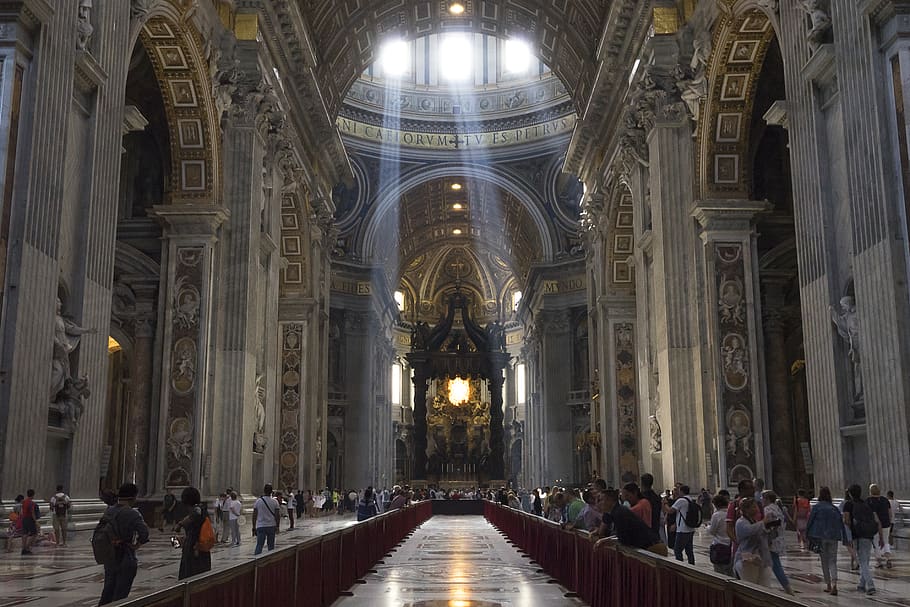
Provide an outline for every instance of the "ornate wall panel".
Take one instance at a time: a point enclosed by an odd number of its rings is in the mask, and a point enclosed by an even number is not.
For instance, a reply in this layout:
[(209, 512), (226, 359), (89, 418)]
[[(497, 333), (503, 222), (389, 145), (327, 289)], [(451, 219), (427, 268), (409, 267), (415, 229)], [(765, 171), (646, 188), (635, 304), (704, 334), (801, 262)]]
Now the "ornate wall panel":
[(281, 362), (282, 366), (279, 430), (279, 486), (288, 487), (298, 487), (300, 464), (300, 426), (303, 354), (303, 337), (304, 325), (300, 323), (282, 324)]
[(195, 405), (200, 384), (199, 369), (199, 347), (201, 335), (200, 320), (203, 307), (205, 248), (201, 247), (176, 247), (175, 279), (171, 304), (172, 308), (172, 348), (170, 354), (168, 392), (168, 412), (166, 425), (165, 486), (170, 487), (189, 486), (193, 481), (193, 465), (197, 419)]
[(756, 467), (753, 412), (753, 394), (754, 384), (751, 371), (750, 351), (743, 246), (739, 243), (714, 243), (715, 276), (718, 299), (716, 306), (720, 343), (716, 345), (720, 354), (721, 367), (719, 371), (722, 382), (718, 407), (718, 413), (724, 434), (726, 461), (726, 472), (729, 485), (733, 486), (740, 480), (754, 478)]
[(619, 470), (622, 483), (637, 482), (639, 475), (638, 461), (640, 457), (639, 438), (639, 421), (634, 333), (634, 323), (615, 323), (614, 328), (616, 389), (619, 443)]

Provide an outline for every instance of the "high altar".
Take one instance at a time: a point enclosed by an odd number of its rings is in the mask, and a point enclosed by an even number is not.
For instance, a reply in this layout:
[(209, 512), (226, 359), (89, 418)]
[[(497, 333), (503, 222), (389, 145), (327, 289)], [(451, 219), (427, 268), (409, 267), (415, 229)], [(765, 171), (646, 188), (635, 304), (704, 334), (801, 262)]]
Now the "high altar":
[[(484, 485), (504, 478), (503, 371), (511, 358), (505, 349), (503, 327), (498, 323), (492, 323), (485, 328), (478, 326), (469, 315), (469, 306), (465, 296), (457, 290), (450, 298), (447, 316), (432, 328), (424, 323), (416, 323), (412, 336), (412, 351), (406, 356), (414, 373), (414, 415), (415, 449), (413, 467), (415, 484), (429, 483), (454, 485), (467, 484)], [(460, 309), (463, 329), (454, 328), (456, 313)]]

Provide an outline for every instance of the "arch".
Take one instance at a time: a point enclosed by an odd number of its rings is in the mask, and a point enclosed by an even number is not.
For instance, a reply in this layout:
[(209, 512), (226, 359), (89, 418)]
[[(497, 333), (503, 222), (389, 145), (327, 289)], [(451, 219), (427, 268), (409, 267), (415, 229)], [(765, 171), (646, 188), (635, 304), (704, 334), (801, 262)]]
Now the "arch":
[(307, 22), (311, 24), (316, 47), (321, 49), (322, 61), (318, 69), (320, 79), (334, 88), (331, 98), (327, 99), (331, 114), (335, 116), (347, 91), (359, 75), (373, 62), (383, 41), (394, 36), (410, 39), (429, 34), (456, 31), (471, 31), (503, 38), (518, 37), (527, 39), (539, 58), (551, 67), (573, 96), (577, 108), (582, 109), (592, 89), (597, 66), (598, 43), (610, 5), (598, 0), (579, 0), (556, 2), (545, 0), (502, 0), (466, 1), (464, 14), (456, 16), (447, 13), (445, 2), (427, 2), (423, 0), (402, 0), (392, 3), (375, 0), (363, 0), (350, 6), (341, 18), (336, 7), (332, 2), (314, 2), (304, 10)]
[(696, 173), (698, 177), (696, 187), (700, 198), (749, 198), (751, 194), (752, 166), (749, 157), (753, 105), (757, 84), (768, 49), (776, 34), (773, 22), (768, 13), (759, 8), (755, 0), (741, 0), (732, 4), (716, 26), (712, 50), (707, 69), (710, 86), (707, 99), (703, 106), (697, 137)]
[(143, 253), (138, 249), (121, 241), (117, 241), (115, 251), (115, 267), (120, 273), (138, 276), (156, 277), (160, 277), (160, 265), (154, 260)]
[(202, 37), (184, 19), (180, 9), (171, 1), (157, 3), (134, 33), (134, 43), (142, 44), (153, 67), (162, 95), (167, 118), (171, 160), (170, 188), (166, 196), (166, 203), (221, 203), (221, 185), (220, 118), (215, 108), (208, 62), (202, 51)]
[(490, 182), (515, 196), (521, 202), (533, 221), (541, 237), (541, 261), (550, 262), (554, 259), (556, 237), (548, 219), (543, 211), (544, 203), (532, 189), (523, 184), (515, 183), (514, 178), (505, 171), (496, 167), (457, 163), (449, 163), (428, 168), (424, 166), (413, 169), (403, 174), (397, 184), (387, 190), (375, 201), (365, 219), (365, 227), (362, 239), (361, 254), (364, 259), (372, 260), (378, 243), (388, 236), (379, 232), (384, 215), (395, 207), (404, 193), (413, 188), (437, 179), (452, 177), (481, 180)]

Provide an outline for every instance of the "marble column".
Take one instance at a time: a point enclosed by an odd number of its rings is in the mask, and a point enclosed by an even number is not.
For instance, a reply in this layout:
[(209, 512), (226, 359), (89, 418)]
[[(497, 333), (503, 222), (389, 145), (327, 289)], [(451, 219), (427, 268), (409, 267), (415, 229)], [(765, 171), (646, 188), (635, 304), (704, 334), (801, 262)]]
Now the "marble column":
[[(267, 442), (254, 445), (254, 435), (260, 432), (257, 420), (257, 375), (262, 373), (260, 362), (264, 316), (259, 297), (266, 288), (260, 268), (260, 244), (264, 202), (263, 183), (265, 144), (263, 133), (257, 128), (258, 108), (250, 101), (231, 106), (223, 123), (224, 187), (224, 203), (230, 214), (221, 231), (220, 239), (219, 280), (215, 286), (218, 305), (218, 322), (214, 337), (214, 401), (220, 404), (212, 410), (212, 424), (220, 430), (211, 435), (211, 444), (207, 446), (212, 458), (211, 477), (206, 488), (206, 494), (231, 486), (239, 492), (256, 494), (262, 488), (253, 486), (254, 459), (261, 456)], [(262, 380), (264, 390), (268, 393), (274, 392), (273, 383)], [(266, 441), (275, 440), (262, 427)]]
[(695, 227), (689, 213), (693, 199), (693, 177), (694, 156), (691, 128), (687, 119), (657, 121), (649, 136), (650, 180), (653, 249), (653, 304), (651, 321), (654, 325), (655, 342), (654, 361), (659, 375), (657, 416), (662, 430), (663, 454), (662, 463), (664, 483), (685, 482), (696, 484), (707, 480), (709, 472), (705, 455), (709, 441), (704, 423), (705, 413), (703, 404), (701, 336), (698, 315), (700, 305), (698, 289), (692, 287), (699, 278), (695, 256), (696, 246)]
[(700, 200), (693, 214), (702, 226), (702, 239), (704, 243), (704, 272), (705, 300), (709, 302), (707, 324), (709, 339), (709, 350), (712, 354), (713, 399), (717, 429), (717, 460), (719, 464), (721, 486), (735, 486), (740, 480), (766, 476), (770, 454), (767, 447), (767, 418), (763, 395), (764, 386), (759, 323), (761, 305), (757, 296), (757, 260), (753, 219), (756, 215), (770, 209), (770, 203), (744, 200)]
[(212, 390), (209, 357), (213, 326), (213, 256), (219, 228), (229, 214), (225, 209), (213, 205), (175, 204), (154, 207), (154, 215), (162, 224), (164, 233), (162, 306), (159, 318), (163, 325), (162, 347), (164, 371), (162, 375), (160, 432), (157, 448), (157, 473), (165, 487), (203, 486), (205, 461), (211, 433), (215, 431), (210, 420)]
[(148, 495), (154, 488), (148, 481), (152, 411), (152, 400), (154, 373), (154, 352), (156, 321), (156, 303), (155, 296), (158, 285), (133, 284), (132, 287), (137, 296), (132, 366), (130, 372), (132, 397), (130, 407), (125, 443), (126, 449), (124, 466), (125, 478), (138, 486), (141, 495)]
[(426, 480), (426, 457), (427, 439), (427, 407), (426, 403), (429, 377), (426, 373), (426, 368), (418, 363), (414, 367), (413, 383), (414, 387), (413, 415), (414, 423), (414, 466), (411, 477), (416, 480)]
[(857, 3), (846, 0), (831, 0), (830, 9), (833, 26), (835, 75), (842, 108), (844, 179), (846, 183), (845, 201), (849, 214), (853, 273), (866, 426), (865, 452), (856, 456), (868, 459), (868, 480), (901, 494), (910, 491), (910, 466), (905, 465), (910, 452), (910, 325), (905, 321), (910, 315), (910, 256), (908, 250), (907, 202), (910, 171), (905, 116), (910, 80), (910, 27), (904, 2), (884, 0)]
[(490, 444), (491, 452), (489, 458), (489, 472), (491, 480), (505, 480), (504, 459), (505, 455), (504, 436), (504, 421), (502, 393), (504, 379), (500, 368), (492, 369), (489, 380), (489, 386), (491, 398), (490, 419)]
[(771, 445), (772, 477), (768, 480), (768, 486), (780, 495), (795, 495), (798, 488), (796, 470), (800, 457), (795, 448), (794, 438), (795, 434), (793, 405), (790, 395), (790, 372), (786, 344), (786, 317), (783, 309), (784, 301), (783, 288), (791, 281), (786, 277), (761, 276), (761, 281), (764, 298), (762, 326), (764, 331), (764, 358), (766, 367), (769, 434)]
[(542, 446), (544, 483), (551, 485), (558, 480), (569, 481), (573, 468), (573, 452), (574, 442), (572, 418), (567, 401), (571, 388), (571, 377), (565, 372), (566, 362), (572, 357), (572, 339), (568, 310), (543, 310), (538, 313), (538, 325), (541, 331), (539, 365), (538, 371), (541, 389), (539, 397), (543, 432), (537, 436), (546, 438)]

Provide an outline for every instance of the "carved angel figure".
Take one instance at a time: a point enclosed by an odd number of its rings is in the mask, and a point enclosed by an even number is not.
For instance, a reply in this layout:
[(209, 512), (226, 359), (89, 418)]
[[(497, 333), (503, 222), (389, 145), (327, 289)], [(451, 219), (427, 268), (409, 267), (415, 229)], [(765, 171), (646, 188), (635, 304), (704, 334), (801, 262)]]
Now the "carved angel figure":
[(91, 394), (88, 385), (88, 378), (84, 376), (81, 378), (68, 378), (65, 382), (64, 387), (59, 396), (59, 402), (64, 405), (70, 422), (74, 428), (78, 426), (79, 421), (84, 411), (84, 402)]

